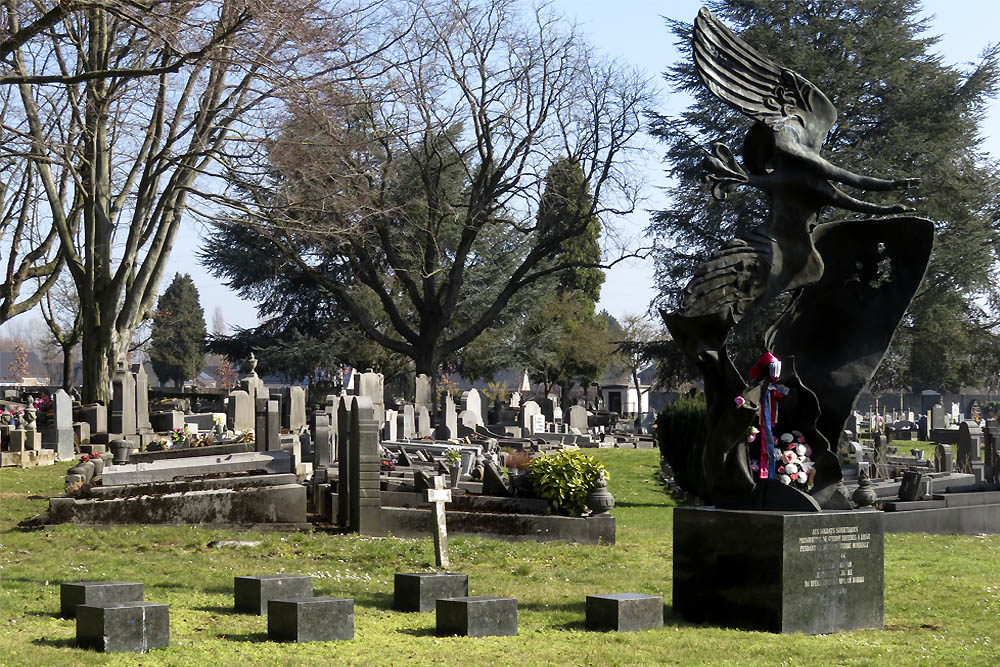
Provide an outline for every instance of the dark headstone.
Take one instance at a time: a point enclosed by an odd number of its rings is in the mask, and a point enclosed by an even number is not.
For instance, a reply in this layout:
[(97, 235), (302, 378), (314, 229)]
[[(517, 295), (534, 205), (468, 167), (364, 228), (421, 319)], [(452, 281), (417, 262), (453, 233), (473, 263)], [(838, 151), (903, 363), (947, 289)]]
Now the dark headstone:
[(908, 470), (903, 472), (902, 481), (899, 490), (899, 501), (914, 501), (923, 499), (924, 493), (923, 473), (916, 471)]
[(167, 432), (179, 428), (184, 428), (184, 415), (182, 411), (173, 410), (165, 412), (154, 412), (149, 415), (149, 419), (152, 429), (157, 432)]
[(977, 423), (971, 420), (964, 420), (959, 424), (957, 446), (957, 461), (960, 472), (970, 472), (973, 464), (981, 460), (980, 450), (983, 443), (983, 431)]
[(134, 582), (108, 581), (96, 581), (94, 582), (72, 582), (62, 583), (60, 587), (60, 615), (64, 618), (73, 618), (76, 614), (76, 606), (81, 605), (95, 605), (101, 603), (109, 603), (143, 601), (143, 584)]
[(136, 433), (136, 418), (135, 387), (134, 378), (131, 373), (126, 367), (125, 362), (121, 361), (112, 379), (112, 392), (111, 413), (109, 423), (109, 432), (122, 435), (131, 435)]
[(436, 610), (436, 626), (438, 635), (457, 635), (473, 637), (494, 636), (517, 636), (517, 600), (513, 598), (474, 596), (438, 600)]
[(483, 473), (483, 495), (500, 496), (506, 497), (512, 494), (511, 487), (504, 477), (502, 472), (497, 464), (490, 462), (485, 465)]
[(875, 511), (836, 511), (815, 513), (769, 512), (680, 507), (674, 510), (673, 609), (689, 621), (781, 633), (824, 634), (856, 629), (883, 627), (884, 573), (884, 513)]
[(954, 471), (954, 457), (952, 445), (938, 444), (935, 449), (935, 471), (950, 473)]
[(268, 639), (272, 641), (293, 642), (329, 641), (354, 639), (354, 603), (352, 599), (320, 597), (289, 599), (271, 599), (268, 605)]
[(169, 605), (131, 600), (130, 602), (110, 602), (82, 605), (77, 608), (76, 635), (77, 646), (107, 653), (120, 652), (144, 653), (151, 649), (169, 647)]
[(95, 404), (82, 407), (81, 411), (83, 418), (89, 425), (91, 434), (108, 433), (108, 415), (106, 405)]
[(261, 575), (259, 576), (240, 576), (234, 577), (234, 608), (237, 613), (243, 613), (261, 615), (268, 612), (268, 602), (273, 599), (283, 599), (312, 597), (313, 591), (312, 577), (304, 575)]
[(629, 593), (596, 596), (586, 596), (586, 627), (590, 630), (634, 631), (661, 628), (663, 624), (663, 597)]
[(463, 574), (449, 573), (416, 573), (408, 574), (396, 573), (394, 579), (394, 591), (393, 608), (398, 611), (411, 612), (423, 612), (434, 611), (437, 600), (445, 598), (460, 598), (468, 596), (468, 576)]

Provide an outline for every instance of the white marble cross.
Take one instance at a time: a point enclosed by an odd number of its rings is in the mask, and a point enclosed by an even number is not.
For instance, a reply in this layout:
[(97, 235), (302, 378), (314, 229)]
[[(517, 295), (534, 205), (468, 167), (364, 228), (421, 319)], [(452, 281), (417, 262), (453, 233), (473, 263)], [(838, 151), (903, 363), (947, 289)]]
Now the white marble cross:
[(436, 563), (438, 567), (449, 568), (449, 562), (447, 544), (447, 537), (445, 504), (452, 501), (451, 489), (446, 488), (444, 476), (434, 476), (434, 488), (426, 490), (428, 502), (434, 504), (436, 530), (434, 536)]

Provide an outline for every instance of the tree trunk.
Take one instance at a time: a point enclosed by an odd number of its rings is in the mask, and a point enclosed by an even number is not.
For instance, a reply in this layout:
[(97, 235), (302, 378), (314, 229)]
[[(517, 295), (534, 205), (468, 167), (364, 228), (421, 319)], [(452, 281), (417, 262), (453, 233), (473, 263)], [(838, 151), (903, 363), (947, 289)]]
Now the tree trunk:
[(638, 417), (642, 412), (642, 394), (640, 386), (640, 382), (636, 367), (633, 367), (632, 372), (633, 381), (636, 389), (637, 395), (637, 399), (636, 414)]
[(70, 393), (72, 389), (72, 374), (73, 366), (72, 351), (73, 345), (67, 346), (63, 346), (62, 351), (63, 355), (62, 368), (62, 388), (68, 393)]
[(110, 382), (111, 376), (108, 363), (108, 353), (112, 347), (110, 340), (106, 340), (101, 330), (85, 330), (82, 343), (82, 400), (84, 404), (99, 402), (106, 405), (110, 405)]

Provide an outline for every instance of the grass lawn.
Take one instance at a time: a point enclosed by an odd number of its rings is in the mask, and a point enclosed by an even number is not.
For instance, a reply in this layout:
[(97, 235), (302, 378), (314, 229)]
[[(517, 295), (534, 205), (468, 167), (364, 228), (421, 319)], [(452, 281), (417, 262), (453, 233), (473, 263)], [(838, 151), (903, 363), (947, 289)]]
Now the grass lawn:
[[(614, 546), (514, 543), (475, 538), (451, 538), (452, 570), (469, 574), (471, 594), (513, 596), (519, 600), (519, 636), (500, 638), (436, 638), (434, 613), (406, 614), (390, 610), (394, 572), (433, 570), (432, 540), (375, 539), (320, 533), (241, 533), (188, 527), (132, 526), (93, 530), (64, 525), (31, 531), (18, 530), (16, 523), (45, 509), (46, 497), (58, 493), (67, 464), (31, 470), (0, 469), (0, 665), (155, 664), (174, 665), (411, 664), (512, 665), (561, 664), (586, 665), (685, 664), (737, 665), (1000, 664), (1000, 536), (886, 535), (885, 629), (824, 636), (774, 635), (687, 624), (670, 612), (673, 503), (656, 483), (658, 455), (656, 451), (598, 450), (611, 472), (610, 488), (617, 500), (618, 543)], [(144, 655), (104, 655), (74, 648), (75, 622), (57, 618), (60, 582), (103, 579), (144, 582), (146, 600), (170, 604), (171, 647)], [(356, 639), (344, 642), (289, 645), (266, 642), (266, 618), (232, 614), (233, 576), (284, 572), (313, 575), (315, 594), (355, 599)], [(585, 595), (614, 592), (661, 594), (669, 607), (663, 630), (623, 634), (587, 632), (583, 627)], [(208, 548), (210, 541), (226, 538), (261, 541), (257, 547)]]

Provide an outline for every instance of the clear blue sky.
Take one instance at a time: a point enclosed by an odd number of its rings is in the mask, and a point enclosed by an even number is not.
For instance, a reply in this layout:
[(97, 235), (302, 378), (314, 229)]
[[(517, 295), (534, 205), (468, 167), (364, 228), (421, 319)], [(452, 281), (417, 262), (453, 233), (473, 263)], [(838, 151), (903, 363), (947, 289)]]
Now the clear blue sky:
[[(692, 21), (702, 3), (691, 0), (554, 0), (554, 6), (570, 17), (574, 17), (595, 46), (614, 56), (643, 68), (652, 76), (659, 79), (659, 73), (680, 57), (661, 17)], [(996, 0), (924, 0), (926, 14), (934, 16), (931, 33), (942, 36), (938, 49), (948, 64), (961, 64), (973, 61), (989, 42), (1000, 40), (1000, 3)], [(173, 252), (161, 289), (167, 285), (175, 272), (190, 273), (199, 289), (209, 328), (214, 307), (221, 306), (227, 324), (251, 326), (257, 322), (252, 304), (242, 302), (231, 292), (208, 275), (197, 263), (194, 253), (199, 235), (205, 231), (186, 223)], [(611, 269), (602, 292), (601, 306), (616, 316), (645, 311), (654, 294), (651, 265), (646, 262), (635, 262)], [(1000, 102), (993, 101), (989, 118), (983, 129), (987, 150), (994, 156), (1000, 156)], [(657, 190), (666, 181), (654, 158), (650, 163), (648, 200), (644, 209), (655, 209), (662, 200)], [(642, 210), (619, 224), (634, 236), (638, 236), (647, 223), (648, 214)], [(678, 111), (685, 101), (665, 94), (661, 98), (661, 109), (667, 112)]]

